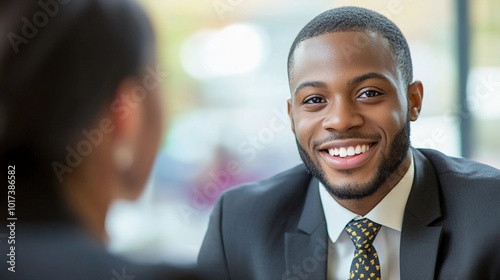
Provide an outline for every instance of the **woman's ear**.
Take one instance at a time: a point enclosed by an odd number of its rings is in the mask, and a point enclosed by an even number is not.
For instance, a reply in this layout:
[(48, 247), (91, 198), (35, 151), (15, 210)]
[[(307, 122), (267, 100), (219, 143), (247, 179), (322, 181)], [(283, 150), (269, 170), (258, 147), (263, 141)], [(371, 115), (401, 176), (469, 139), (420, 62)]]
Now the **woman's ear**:
[(139, 84), (137, 79), (133, 78), (125, 78), (119, 85), (116, 92), (115, 99), (111, 107), (111, 113), (115, 129), (112, 135), (112, 139), (111, 152), (113, 167), (119, 181), (119, 196), (123, 198), (134, 199), (142, 192), (142, 186), (138, 186), (141, 182), (138, 178), (140, 176), (135, 169), (133, 164), (136, 159), (138, 153), (137, 149), (143, 123), (144, 123), (144, 105), (137, 101), (133, 93), (137, 88)]
[(149, 90), (141, 83), (142, 79), (128, 78), (123, 80), (117, 88), (116, 97), (111, 109), (114, 123), (116, 127), (113, 137), (112, 153), (114, 169), (118, 180), (118, 197), (132, 200), (137, 198), (142, 192), (147, 182), (160, 145), (163, 133), (163, 123), (162, 104), (160, 88)]

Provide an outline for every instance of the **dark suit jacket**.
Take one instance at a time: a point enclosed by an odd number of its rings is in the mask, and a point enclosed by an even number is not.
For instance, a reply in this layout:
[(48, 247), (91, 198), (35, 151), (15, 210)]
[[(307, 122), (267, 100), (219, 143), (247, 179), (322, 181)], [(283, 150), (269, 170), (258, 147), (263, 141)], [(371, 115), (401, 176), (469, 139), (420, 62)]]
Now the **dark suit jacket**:
[[(19, 218), (16, 224), (15, 233), (15, 244), (8, 244), (7, 238), (3, 238), (0, 242), (1, 254), (1, 262), (0, 279), (5, 280), (15, 279), (28, 280), (112, 280), (139, 280), (143, 279), (184, 280), (199, 280), (192, 270), (160, 265), (156, 266), (144, 266), (136, 265), (107, 253), (103, 246), (90, 238), (79, 229), (59, 223), (50, 224), (46, 223), (36, 225), (23, 223), (22, 218)], [(15, 246), (15, 272), (8, 271), (9, 263), (10, 246)]]
[[(230, 190), (223, 194), (212, 213), (208, 230), (198, 258), (199, 265), (210, 272), (210, 276), (216, 279), (232, 279), (236, 280), (253, 279), (326, 279), (326, 265), (328, 241), (325, 220), (318, 192), (318, 182), (300, 165), (270, 179)], [(468, 160), (448, 157), (436, 151), (413, 149), (415, 164), (415, 177), (405, 210), (401, 239), (400, 259), (401, 279), (500, 279), (500, 243), (500, 170)]]

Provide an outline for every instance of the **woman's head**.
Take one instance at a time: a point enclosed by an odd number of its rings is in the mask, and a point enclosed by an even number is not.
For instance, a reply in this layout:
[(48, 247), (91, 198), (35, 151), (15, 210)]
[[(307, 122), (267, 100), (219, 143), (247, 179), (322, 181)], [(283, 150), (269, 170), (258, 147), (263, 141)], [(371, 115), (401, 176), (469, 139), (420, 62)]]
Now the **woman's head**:
[[(42, 200), (32, 195), (49, 191), (61, 199), (80, 199), (101, 193), (102, 204), (109, 204), (107, 200), (120, 196), (131, 198), (137, 197), (145, 183), (160, 141), (161, 129), (161, 110), (158, 92), (164, 75), (156, 66), (153, 30), (144, 12), (133, 1), (115, 0), (89, 0), (67, 1), (9, 1), (2, 9), (2, 25), (6, 27), (0, 47), (0, 154), (5, 164), (16, 164), (28, 178), (22, 178), (29, 186), (26, 190), (27, 198), (37, 204)], [(36, 212), (25, 210), (36, 216)]]

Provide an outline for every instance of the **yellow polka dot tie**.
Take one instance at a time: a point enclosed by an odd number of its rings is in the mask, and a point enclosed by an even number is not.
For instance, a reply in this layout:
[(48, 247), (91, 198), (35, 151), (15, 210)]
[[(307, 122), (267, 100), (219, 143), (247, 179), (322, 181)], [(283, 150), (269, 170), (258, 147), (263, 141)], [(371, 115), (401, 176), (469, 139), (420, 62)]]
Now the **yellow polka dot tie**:
[(344, 228), (353, 242), (355, 247), (354, 256), (351, 266), (349, 279), (377, 280), (381, 280), (381, 274), (380, 265), (377, 252), (373, 246), (372, 243), (381, 227), (381, 225), (371, 221), (368, 219), (363, 219), (361, 220), (354, 220), (347, 224), (348, 225)]

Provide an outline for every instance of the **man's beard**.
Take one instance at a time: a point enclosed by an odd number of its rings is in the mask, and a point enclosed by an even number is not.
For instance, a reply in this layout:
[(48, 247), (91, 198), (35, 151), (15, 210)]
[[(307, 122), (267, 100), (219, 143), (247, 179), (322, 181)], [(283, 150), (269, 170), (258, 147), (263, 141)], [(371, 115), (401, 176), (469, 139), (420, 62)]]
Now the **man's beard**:
[[(410, 146), (410, 122), (408, 117), (406, 122), (402, 129), (397, 133), (389, 148), (389, 154), (387, 158), (383, 152), (382, 157), (374, 178), (369, 183), (361, 184), (354, 182), (342, 185), (338, 185), (333, 182), (328, 181), (325, 173), (318, 162), (314, 162), (309, 155), (296, 139), (297, 145), (301, 158), (309, 172), (321, 182), (332, 196), (340, 200), (358, 200), (372, 195), (392, 176), (397, 176), (397, 174), (393, 174), (401, 164), (407, 155), (408, 150)], [(347, 174), (352, 173), (352, 170), (347, 170), (343, 173)]]

